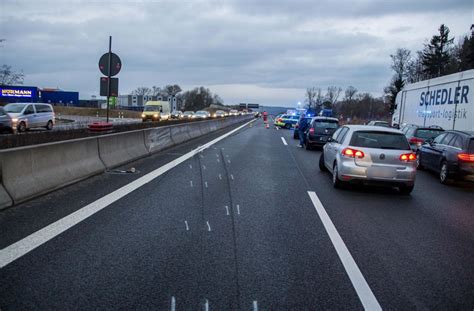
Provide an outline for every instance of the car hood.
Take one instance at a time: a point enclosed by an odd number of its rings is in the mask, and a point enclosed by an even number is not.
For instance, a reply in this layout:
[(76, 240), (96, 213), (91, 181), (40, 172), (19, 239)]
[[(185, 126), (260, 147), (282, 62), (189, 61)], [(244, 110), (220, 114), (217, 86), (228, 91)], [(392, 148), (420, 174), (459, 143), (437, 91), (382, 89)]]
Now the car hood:
[(17, 118), (22, 115), (20, 114), (22, 113), (6, 113), (12, 118)]

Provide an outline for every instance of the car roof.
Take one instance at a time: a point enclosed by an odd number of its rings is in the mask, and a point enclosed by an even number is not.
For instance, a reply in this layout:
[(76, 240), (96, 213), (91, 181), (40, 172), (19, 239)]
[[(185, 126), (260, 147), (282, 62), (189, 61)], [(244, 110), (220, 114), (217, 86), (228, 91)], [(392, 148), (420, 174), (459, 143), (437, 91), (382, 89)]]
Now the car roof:
[(319, 116), (314, 117), (315, 120), (327, 120), (336, 121), (340, 121), (336, 118), (332, 117)]
[(447, 130), (449, 131), (445, 131), (445, 133), (455, 133), (460, 134), (466, 136), (474, 136), (474, 132), (470, 131), (466, 131), (454, 130)]
[(344, 126), (354, 131), (376, 131), (381, 132), (379, 131), (395, 133), (399, 134), (403, 134), (400, 130), (393, 128), (385, 127), (381, 126), (361, 125), (346, 125)]

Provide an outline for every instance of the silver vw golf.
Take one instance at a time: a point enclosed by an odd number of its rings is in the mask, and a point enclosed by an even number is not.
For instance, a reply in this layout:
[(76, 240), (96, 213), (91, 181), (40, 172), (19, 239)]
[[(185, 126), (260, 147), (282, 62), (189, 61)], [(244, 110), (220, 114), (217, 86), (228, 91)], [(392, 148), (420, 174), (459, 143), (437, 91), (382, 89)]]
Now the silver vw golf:
[(416, 173), (416, 155), (412, 151), (406, 138), (400, 130), (377, 126), (347, 125), (338, 129), (324, 146), (319, 162), (320, 171), (330, 171), (333, 176), (333, 186), (339, 188), (343, 185), (349, 183), (376, 184), (398, 187), (401, 193), (408, 194), (412, 192), (414, 186)]

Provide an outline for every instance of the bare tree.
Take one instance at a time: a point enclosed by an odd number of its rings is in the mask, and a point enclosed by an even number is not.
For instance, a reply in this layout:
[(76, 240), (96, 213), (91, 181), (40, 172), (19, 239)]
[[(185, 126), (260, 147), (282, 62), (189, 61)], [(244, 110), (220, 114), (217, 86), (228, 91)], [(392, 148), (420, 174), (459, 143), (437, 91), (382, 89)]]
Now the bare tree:
[(152, 86), (151, 91), (151, 95), (153, 96), (157, 96), (161, 95), (162, 91), (161, 87), (156, 86)]
[(141, 86), (143, 87), (139, 87), (133, 91), (132, 92), (133, 95), (150, 95), (152, 94), (152, 90), (148, 87), (145, 87)]
[(0, 85), (8, 85), (23, 84), (24, 79), (24, 75), (22, 71), (18, 72), (13, 71), (11, 66), (6, 65), (2, 65), (2, 67), (0, 67)]
[(166, 85), (163, 89), (164, 92), (163, 92), (165, 96), (175, 96), (180, 92), (182, 91), (181, 87), (179, 85), (175, 84), (176, 85)]
[(326, 99), (327, 101), (331, 103), (331, 105), (334, 105), (337, 101), (342, 91), (342, 88), (335, 86), (330, 86), (327, 88)]
[(315, 87), (311, 87), (306, 89), (305, 98), (306, 96), (305, 101), (307, 104), (307, 109), (310, 110), (314, 108), (315, 108), (316, 102), (317, 90)]
[(351, 102), (353, 101), (355, 96), (358, 91), (354, 86), (348, 86), (345, 91), (345, 97), (344, 99), (349, 102)]

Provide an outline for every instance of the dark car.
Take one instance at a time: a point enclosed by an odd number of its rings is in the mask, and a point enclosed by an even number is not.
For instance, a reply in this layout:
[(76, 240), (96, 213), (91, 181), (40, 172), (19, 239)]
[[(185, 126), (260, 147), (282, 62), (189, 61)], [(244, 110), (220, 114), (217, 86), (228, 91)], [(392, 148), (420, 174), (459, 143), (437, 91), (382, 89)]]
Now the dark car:
[(325, 145), (328, 139), (336, 130), (339, 126), (339, 122), (337, 118), (327, 117), (323, 117), (319, 116), (313, 118), (309, 126), (307, 131), (306, 136), (305, 146), (307, 150), (311, 150), (314, 147), (321, 147)]
[(13, 121), (9, 114), (5, 112), (4, 108), (2, 107), (0, 107), (0, 133), (13, 133), (15, 125), (14, 127)]
[(447, 131), (433, 139), (429, 139), (421, 147), (419, 151), (419, 169), (425, 168), (439, 173), (439, 179), (441, 183), (445, 184), (452, 180), (466, 179), (467, 180), (474, 180), (474, 132), (451, 131)]
[[(293, 134), (293, 138), (295, 139), (299, 139), (299, 135), (298, 131), (299, 132), (300, 123), (301, 119), (300, 121), (299, 119), (295, 125), (295, 129)], [(309, 124), (311, 122), (312, 118), (313, 117), (305, 117), (305, 121)]]
[(402, 131), (407, 138), (413, 151), (417, 152), (425, 141), (429, 139), (433, 139), (443, 133), (445, 131), (439, 127), (425, 127), (414, 125), (410, 125), (403, 128)]

